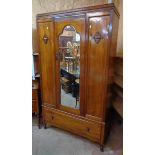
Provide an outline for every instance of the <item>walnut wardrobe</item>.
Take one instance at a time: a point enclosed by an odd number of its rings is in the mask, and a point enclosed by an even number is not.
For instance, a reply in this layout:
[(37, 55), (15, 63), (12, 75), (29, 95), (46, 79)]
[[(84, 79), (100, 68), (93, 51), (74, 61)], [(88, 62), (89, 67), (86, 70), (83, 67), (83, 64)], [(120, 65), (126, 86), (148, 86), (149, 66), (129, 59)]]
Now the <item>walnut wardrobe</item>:
[(50, 13), (38, 14), (36, 19), (39, 42), (39, 54), (41, 74), (41, 85), (42, 103), (43, 121), (44, 125), (55, 126), (89, 139), (100, 144), (102, 151), (107, 130), (108, 132), (110, 101), (110, 92), (113, 75), (113, 57), (115, 56), (117, 41), (117, 37), (119, 13), (118, 12), (113, 4), (105, 4), (107, 5), (102, 5), (71, 10)]

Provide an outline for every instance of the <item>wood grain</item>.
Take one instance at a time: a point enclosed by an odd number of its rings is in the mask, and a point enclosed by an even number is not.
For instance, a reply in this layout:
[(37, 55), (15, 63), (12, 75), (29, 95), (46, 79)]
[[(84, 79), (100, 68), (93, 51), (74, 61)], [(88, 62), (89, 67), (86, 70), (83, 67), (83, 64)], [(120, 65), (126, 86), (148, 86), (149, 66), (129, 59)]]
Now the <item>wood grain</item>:
[(44, 108), (45, 115), (45, 119), (48, 124), (49, 122), (49, 125), (52, 125), (69, 131), (76, 134), (80, 135), (96, 142), (100, 142), (101, 126), (101, 124), (92, 122), (90, 120), (89, 122), (83, 119), (80, 119), (75, 116), (68, 115), (63, 112), (64, 111), (59, 112), (52, 109), (50, 109)]
[[(55, 96), (55, 62), (54, 45), (54, 38), (53, 33), (54, 35), (53, 28), (53, 22), (47, 22), (43, 23), (38, 23), (39, 41), (40, 44), (39, 49), (40, 56), (41, 72), (41, 82), (42, 100), (43, 104), (47, 104), (53, 106), (51, 105), (56, 105)], [(47, 44), (44, 43), (43, 38), (45, 34), (47, 35), (49, 40), (48, 40)]]
[[(101, 118), (102, 118), (103, 106), (104, 101), (105, 97), (106, 82), (106, 78), (105, 69), (107, 64), (106, 60), (107, 62), (108, 42), (108, 37), (109, 37), (107, 33), (108, 33), (107, 26), (108, 25), (110, 20), (109, 16), (100, 16), (98, 17), (95, 12), (95, 16), (92, 14), (88, 15), (89, 25), (89, 35), (88, 50), (86, 50), (90, 52), (87, 52), (87, 73), (86, 77), (87, 81), (87, 107), (87, 114)], [(93, 37), (96, 32), (97, 32), (99, 31), (104, 38), (97, 44), (94, 40)]]

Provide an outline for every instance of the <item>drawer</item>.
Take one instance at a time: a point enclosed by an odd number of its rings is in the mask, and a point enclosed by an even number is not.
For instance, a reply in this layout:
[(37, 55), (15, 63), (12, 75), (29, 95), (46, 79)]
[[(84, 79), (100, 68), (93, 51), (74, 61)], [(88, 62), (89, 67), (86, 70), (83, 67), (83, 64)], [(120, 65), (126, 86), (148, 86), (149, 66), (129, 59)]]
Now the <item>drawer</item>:
[(37, 94), (35, 93), (37, 93), (35, 89), (34, 91), (32, 88), (32, 100), (36, 100), (37, 96)]
[(101, 128), (101, 124), (92, 122), (91, 121), (87, 121), (83, 119), (80, 119), (74, 116), (67, 114), (63, 112), (57, 112), (53, 110), (54, 111), (48, 110), (44, 110), (44, 116), (47, 123), (63, 129), (67, 130), (71, 132), (87, 138), (96, 142), (100, 142)]

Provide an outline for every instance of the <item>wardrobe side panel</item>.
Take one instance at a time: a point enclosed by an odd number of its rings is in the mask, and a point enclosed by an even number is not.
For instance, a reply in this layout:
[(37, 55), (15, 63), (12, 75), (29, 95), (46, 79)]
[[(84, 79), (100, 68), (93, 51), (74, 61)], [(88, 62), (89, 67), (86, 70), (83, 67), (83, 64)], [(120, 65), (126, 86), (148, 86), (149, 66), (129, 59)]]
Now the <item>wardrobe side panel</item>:
[[(55, 106), (56, 102), (55, 101), (55, 62), (54, 45), (54, 35), (53, 37), (54, 31), (53, 22), (44, 22), (42, 23), (38, 23), (38, 27), (39, 41), (40, 59), (41, 75), (41, 85), (42, 97), (43, 105), (54, 106)], [(48, 39), (47, 43), (45, 43), (44, 39), (43, 39), (45, 35), (46, 35)]]

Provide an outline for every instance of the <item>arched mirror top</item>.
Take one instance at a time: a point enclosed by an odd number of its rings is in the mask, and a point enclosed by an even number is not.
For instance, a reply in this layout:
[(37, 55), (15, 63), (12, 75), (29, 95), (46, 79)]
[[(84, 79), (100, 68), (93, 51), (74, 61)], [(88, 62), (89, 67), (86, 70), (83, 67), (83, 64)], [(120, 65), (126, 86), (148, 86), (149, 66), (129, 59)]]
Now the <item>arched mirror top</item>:
[(73, 26), (69, 25), (68, 25), (64, 27), (61, 34), (60, 33), (59, 37), (72, 37), (72, 42), (80, 43), (80, 35)]

